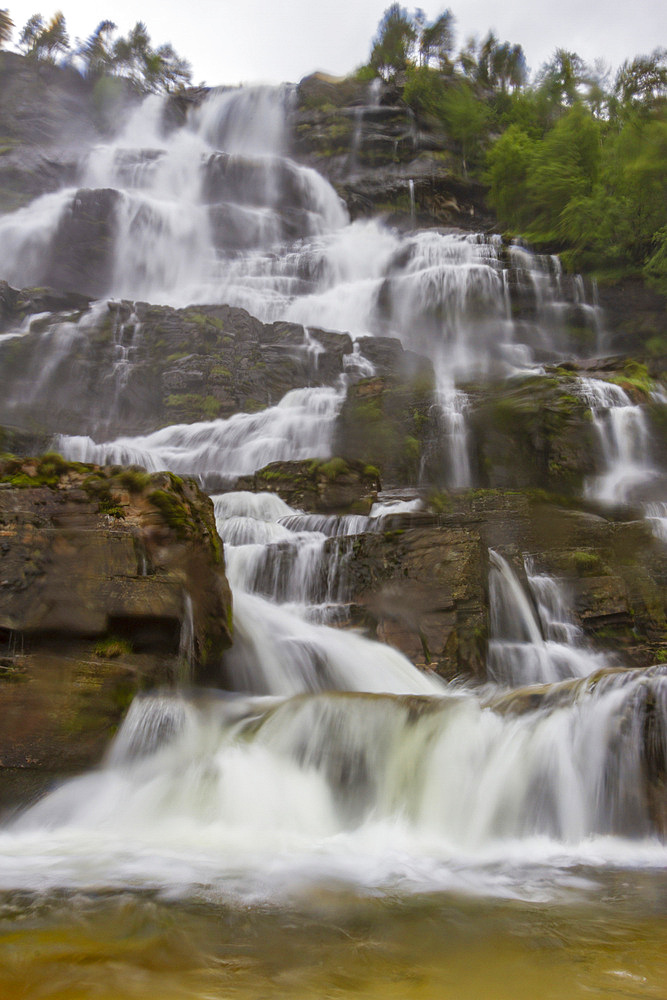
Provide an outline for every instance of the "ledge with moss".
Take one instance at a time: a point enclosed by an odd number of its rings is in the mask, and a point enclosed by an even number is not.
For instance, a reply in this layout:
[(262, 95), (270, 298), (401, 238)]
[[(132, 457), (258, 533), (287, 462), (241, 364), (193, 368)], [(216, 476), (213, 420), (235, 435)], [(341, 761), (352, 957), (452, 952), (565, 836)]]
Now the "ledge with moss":
[(329, 459), (318, 459), (299, 461), (280, 461), (269, 464), (252, 475), (240, 477), (236, 482), (235, 489), (256, 492), (274, 492), (292, 507), (312, 512), (330, 514), (368, 514), (381, 487), (379, 470), (370, 464), (337, 456)]

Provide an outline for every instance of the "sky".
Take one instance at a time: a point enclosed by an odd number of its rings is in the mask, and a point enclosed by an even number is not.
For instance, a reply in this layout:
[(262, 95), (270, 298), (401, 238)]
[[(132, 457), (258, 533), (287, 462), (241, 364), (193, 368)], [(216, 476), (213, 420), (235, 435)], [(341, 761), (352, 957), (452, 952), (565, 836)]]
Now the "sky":
[[(146, 23), (154, 46), (170, 41), (178, 53), (192, 64), (193, 82), (214, 85), (248, 82), (295, 82), (317, 69), (336, 75), (345, 75), (368, 60), (372, 38), (389, 0), (208, 0), (78, 0), (55, 0), (52, 7), (37, 0), (0, 0), (16, 25), (14, 41), (18, 39), (19, 30), (31, 15), (39, 11), (47, 20), (57, 9), (63, 9), (71, 39), (87, 37), (102, 19), (112, 19), (123, 34), (140, 18)], [(481, 36), (492, 28), (500, 39), (522, 44), (531, 70), (536, 70), (559, 47), (578, 52), (589, 63), (600, 58), (615, 69), (624, 59), (667, 45), (667, 2), (661, 0), (534, 0), (452, 0), (449, 4), (457, 23), (457, 51), (471, 34)], [(422, 2), (428, 20), (436, 18), (448, 4)]]

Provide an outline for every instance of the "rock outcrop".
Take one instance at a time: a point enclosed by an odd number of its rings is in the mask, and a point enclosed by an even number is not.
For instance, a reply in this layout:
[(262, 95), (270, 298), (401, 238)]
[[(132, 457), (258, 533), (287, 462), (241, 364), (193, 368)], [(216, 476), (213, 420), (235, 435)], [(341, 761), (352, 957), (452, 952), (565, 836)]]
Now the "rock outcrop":
[(60, 456), (48, 454), (37, 460), (4, 458), (0, 461), (0, 714), (0, 806), (13, 785), (26, 788), (39, 772), (48, 775), (86, 768), (97, 761), (135, 692), (185, 679), (216, 680), (223, 652), (231, 643), (231, 598), (210, 500), (190, 481), (165, 473), (150, 476), (140, 469), (101, 468), (65, 462)]
[(273, 492), (291, 506), (317, 513), (330, 514), (368, 514), (377, 497), (381, 484), (378, 469), (362, 462), (334, 457), (326, 460), (274, 462), (257, 471), (254, 475), (241, 477), (235, 482), (235, 489), (256, 492)]

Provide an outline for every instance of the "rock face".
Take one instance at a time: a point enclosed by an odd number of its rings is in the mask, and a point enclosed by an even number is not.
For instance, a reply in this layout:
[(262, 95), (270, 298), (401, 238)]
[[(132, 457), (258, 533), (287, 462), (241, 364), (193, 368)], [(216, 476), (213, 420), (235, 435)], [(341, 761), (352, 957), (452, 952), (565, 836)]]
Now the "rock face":
[(454, 497), (434, 495), (433, 506), (442, 512), (389, 515), (383, 519), (382, 529), (346, 538), (332, 538), (327, 544), (343, 575), (342, 590), (350, 596), (352, 621), (365, 626), (371, 635), (396, 646), (418, 665), (435, 669), (445, 677), (464, 676), (485, 680), (489, 616), (489, 548), (500, 552), (513, 564), (517, 577), (525, 579), (524, 559), (528, 556), (541, 571), (560, 581), (569, 598), (575, 620), (596, 647), (622, 654), (624, 661), (643, 667), (662, 659), (667, 652), (666, 594), (667, 554), (644, 520), (617, 521), (590, 511), (563, 506), (542, 494), (480, 490)]
[(470, 416), (471, 435), (474, 442), (475, 480), (489, 487), (502, 489), (535, 487), (568, 494), (580, 493), (585, 477), (596, 471), (598, 447), (589, 409), (580, 396), (573, 391), (573, 375), (554, 373), (551, 377), (535, 376), (484, 386), (483, 393), (472, 390), (473, 400)]
[(377, 79), (370, 84), (352, 78), (338, 79), (317, 73), (305, 78), (298, 85), (293, 123), (293, 152), (296, 158), (316, 168), (335, 184), (353, 219), (384, 213), (393, 224), (427, 226), (442, 225), (481, 229), (493, 222), (484, 202), (484, 189), (480, 184), (460, 177), (455, 169), (453, 148), (446, 135), (432, 132), (418, 124), (411, 110), (402, 101), (400, 89)]
[(133, 98), (127, 82), (120, 79), (87, 80), (73, 68), (56, 66), (44, 61), (36, 61), (2, 50), (0, 60), (0, 211), (12, 211), (39, 195), (76, 183), (77, 167), (82, 151), (98, 140), (108, 127), (114, 127)]
[(223, 652), (231, 643), (231, 598), (210, 500), (190, 481), (167, 474), (148, 475), (140, 470), (105, 469), (65, 462), (59, 456), (47, 455), (38, 460), (3, 459), (0, 463), (0, 550), (2, 554), (2, 579), (0, 583), (0, 699), (3, 722), (0, 733), (0, 804), (4, 788), (34, 772), (60, 772), (84, 768), (96, 762), (127, 705), (137, 691), (173, 683), (180, 677), (215, 678)]
[(416, 369), (394, 368), (395, 374), (364, 379), (349, 387), (338, 421), (334, 449), (338, 454), (378, 467), (385, 483), (416, 484), (419, 479), (422, 462), (429, 438), (434, 430), (433, 399), (434, 380), (431, 367), (422, 365)]

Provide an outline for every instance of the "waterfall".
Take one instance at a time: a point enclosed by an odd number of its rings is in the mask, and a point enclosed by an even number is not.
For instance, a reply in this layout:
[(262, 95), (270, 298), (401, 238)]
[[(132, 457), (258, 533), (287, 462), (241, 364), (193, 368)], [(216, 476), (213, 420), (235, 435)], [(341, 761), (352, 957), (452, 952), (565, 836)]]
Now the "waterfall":
[(490, 633), (487, 669), (490, 677), (497, 683), (515, 686), (538, 683), (553, 683), (569, 677), (584, 677), (607, 666), (607, 658), (588, 649), (581, 631), (575, 624), (567, 609), (561, 586), (552, 578), (535, 570), (530, 559), (526, 565), (529, 593), (524, 589), (508, 561), (495, 551), (490, 550), (489, 591)]
[[(227, 902), (283, 899), (294, 884), (353, 885), (374, 895), (445, 890), (539, 899), (558, 894), (563, 872), (607, 866), (666, 866), (664, 791), (667, 754), (667, 669), (630, 670), (589, 648), (573, 611), (566, 582), (547, 573), (514, 538), (489, 555), (488, 683), (450, 683), (417, 668), (400, 652), (339, 624), (365, 618), (352, 603), (362, 532), (381, 545), (384, 517), (400, 514), (390, 525), (436, 524), (415, 492), (381, 497), (368, 516), (310, 514), (272, 494), (238, 491), (236, 480), (272, 462), (330, 457), (347, 378), (370, 379), (377, 369), (360, 351), (361, 337), (398, 337), (404, 348), (432, 361), (436, 383), (431, 415), (437, 428), (442, 481), (455, 490), (474, 485), (468, 415), (480, 381), (507, 379), (583, 353), (571, 344), (574, 325), (598, 346), (602, 336), (599, 310), (583, 283), (563, 273), (558, 260), (493, 236), (439, 230), (400, 232), (375, 219), (353, 221), (328, 180), (289, 156), (290, 87), (214, 90), (180, 127), (165, 128), (165, 102), (150, 96), (129, 118), (117, 136), (85, 154), (76, 184), (0, 218), (3, 276), (18, 285), (53, 284), (66, 292), (79, 277), (95, 301), (90, 308), (27, 320), (0, 336), (0, 365), (26, 337), (33, 346), (30, 365), (17, 375), (11, 398), (47, 408), (59, 403), (60, 377), (109, 321), (107, 296), (116, 297), (109, 333), (109, 419), (89, 435), (59, 436), (54, 446), (70, 459), (197, 475), (212, 497), (233, 596), (233, 646), (223, 655), (217, 691), (185, 690), (196, 655), (192, 600), (183, 594), (180, 690), (136, 697), (98, 770), (63, 783), (0, 830), (0, 888), (19, 891), (136, 889)], [(305, 381), (325, 362), (315, 329), (349, 332), (355, 344), (337, 386), (296, 388), (264, 410), (121, 437), (112, 424), (142, 344), (141, 300), (162, 304), (223, 303), (246, 308), (253, 318), (302, 324)], [(583, 377), (574, 384), (591, 409), (601, 457), (600, 473), (587, 484), (591, 498), (630, 501), (655, 475), (646, 416), (620, 386)], [(645, 511), (657, 533), (667, 538), (665, 504), (646, 500)], [(465, 615), (467, 596), (451, 595), (437, 614)], [(414, 182), (409, 180), (411, 218), (416, 221)], [(382, 84), (373, 83), (368, 93), (378, 103)]]
[(229, 418), (183, 425), (172, 425), (146, 436), (121, 438), (111, 442), (96, 443), (88, 436), (60, 436), (55, 445), (61, 453), (72, 460), (102, 464), (138, 464), (152, 471), (168, 469), (175, 472), (203, 476), (217, 474), (231, 482), (238, 476), (253, 472), (274, 461), (330, 456), (334, 422), (343, 399), (342, 391), (331, 388), (293, 389), (275, 406), (253, 414), (238, 413)]
[(650, 456), (650, 436), (645, 414), (639, 405), (633, 404), (626, 392), (620, 386), (597, 379), (579, 378), (579, 392), (590, 407), (602, 457), (603, 466), (600, 474), (590, 479), (587, 485), (587, 493), (595, 499), (608, 503), (622, 503), (630, 501), (635, 490), (650, 481), (657, 473)]
[[(464, 889), (513, 895), (526, 880), (526, 864), (620, 863), (631, 855), (646, 864), (664, 864), (665, 848), (650, 838), (651, 822), (642, 790), (650, 779), (636, 742), (652, 704), (660, 705), (664, 741), (667, 699), (665, 668), (649, 676), (628, 670), (588, 689), (584, 680), (564, 695), (560, 708), (516, 713), (484, 706), (472, 695), (409, 698), (366, 694), (310, 694), (286, 699), (149, 697), (136, 699), (100, 772), (72, 780), (27, 811), (1, 834), (0, 887), (30, 886), (36, 876), (42, 889), (63, 885), (107, 888), (129, 884), (188, 892), (199, 882), (256, 900), (260, 882), (269, 899), (296, 879), (311, 878), (313, 868), (368, 887), (406, 891), (450, 887), (458, 871)], [(136, 850), (141, 850), (141, 869), (136, 869)]]
[[(82, 286), (90, 295), (181, 306), (195, 302), (241, 306), (263, 321), (290, 320), (305, 325), (362, 335), (399, 337), (405, 347), (432, 359), (436, 374), (436, 406), (443, 432), (443, 481), (457, 488), (472, 485), (467, 439), (467, 404), (460, 382), (532, 370), (571, 351), (564, 321), (574, 308), (579, 326), (599, 328), (598, 310), (586, 303), (582, 285), (562, 274), (556, 258), (540, 256), (495, 237), (432, 230), (400, 234), (377, 220), (351, 222), (338, 194), (323, 176), (289, 158), (288, 118), (292, 100), (291, 89), (259, 87), (212, 91), (200, 107), (192, 109), (182, 127), (165, 129), (165, 101), (153, 94), (131, 113), (117, 136), (84, 155), (79, 166), (79, 186), (42, 197), (23, 209), (0, 217), (0, 242), (8, 263), (3, 275), (16, 285)], [(411, 211), (415, 216), (414, 181), (410, 180)], [(369, 371), (360, 365), (355, 373), (367, 378)]]

